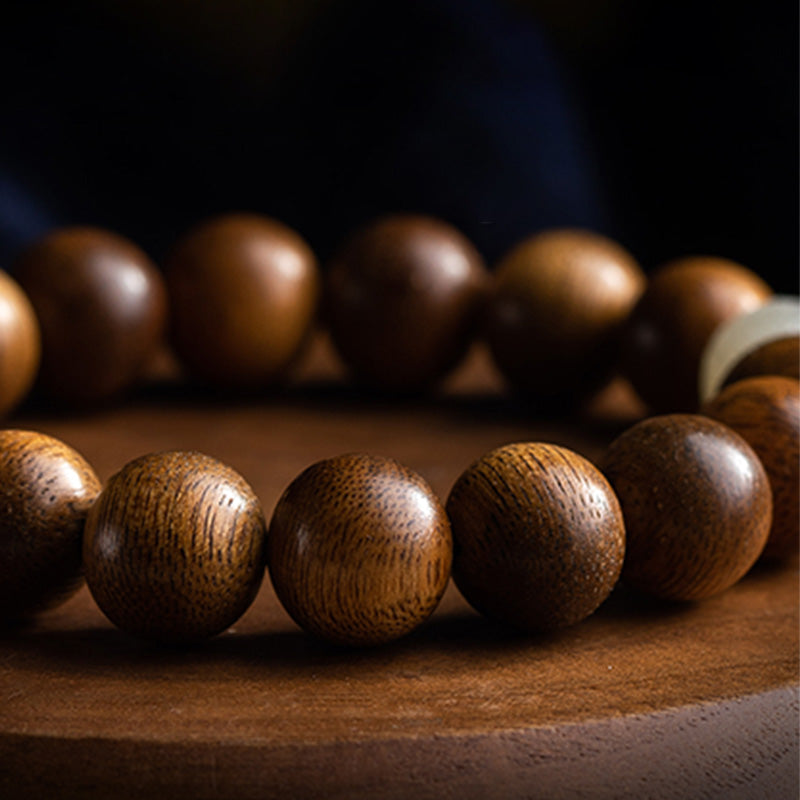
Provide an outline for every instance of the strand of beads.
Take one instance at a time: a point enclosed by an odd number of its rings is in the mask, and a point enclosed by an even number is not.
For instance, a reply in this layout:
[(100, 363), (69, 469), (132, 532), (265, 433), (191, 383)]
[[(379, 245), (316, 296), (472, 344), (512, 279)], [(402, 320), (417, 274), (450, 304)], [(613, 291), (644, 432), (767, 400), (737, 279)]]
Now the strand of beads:
[[(376, 644), (408, 633), (433, 612), (451, 575), (467, 600), (490, 617), (532, 632), (578, 623), (603, 603), (621, 576), (630, 585), (666, 598), (693, 601), (724, 590), (743, 576), (762, 553), (781, 558), (797, 551), (799, 404), (797, 374), (797, 327), (781, 325), (775, 336), (738, 340), (739, 356), (725, 348), (725, 373), (788, 373), (736, 382), (705, 402), (704, 415), (673, 413), (641, 421), (613, 443), (599, 469), (569, 449), (524, 442), (485, 454), (456, 481), (444, 509), (422, 477), (390, 460), (355, 454), (313, 465), (288, 486), (268, 527), (253, 489), (227, 466), (195, 452), (147, 455), (125, 466), (102, 490), (89, 465), (65, 444), (27, 431), (3, 431), (0, 470), (3, 492), (0, 571), (5, 578), (4, 616), (19, 616), (63, 599), (79, 582), (81, 561), (93, 597), (111, 620), (136, 636), (176, 642), (205, 638), (229, 627), (253, 601), (267, 566), (278, 597), (295, 620), (311, 633), (342, 644)], [(431, 386), (458, 361), (479, 326), (507, 382), (542, 407), (579, 403), (621, 365), (654, 410), (696, 411), (698, 365), (709, 341), (751, 314), (770, 321), (767, 287), (744, 267), (717, 259), (685, 259), (663, 267), (646, 282), (635, 260), (613, 241), (583, 231), (548, 231), (512, 249), (490, 277), (471, 244), (446, 223), (417, 216), (389, 217), (355, 234), (328, 268), (324, 287), (312, 252), (297, 234), (272, 219), (237, 215), (204, 224), (179, 242), (166, 266), (166, 284), (141, 250), (115, 235), (88, 229), (57, 231), (24, 254), (15, 271), (25, 291), (8, 278), (0, 288), (11, 322), (0, 330), (0, 353), (14, 354), (1, 408), (20, 402), (38, 369), (38, 390), (65, 403), (91, 406), (130, 388), (165, 328), (188, 375), (220, 387), (261, 386), (282, 379), (297, 358), (323, 296), (323, 319), (356, 381), (401, 392)]]
[(314, 464), (293, 480), (280, 499), (267, 527), (260, 502), (244, 479), (228, 466), (200, 453), (174, 452), (145, 455), (124, 466), (102, 489), (90, 466), (67, 445), (37, 433), (9, 430), (0, 433), (0, 565), (4, 617), (23, 616), (65, 599), (80, 583), (81, 570), (99, 607), (118, 627), (143, 638), (176, 643), (211, 637), (232, 625), (254, 600), (267, 567), (280, 603), (303, 629), (337, 644), (372, 645), (394, 640), (419, 626), (435, 609), (451, 576), (467, 601), (488, 617), (531, 633), (580, 623), (600, 606), (621, 578), (633, 588), (671, 600), (699, 600), (726, 590), (746, 574), (760, 556), (783, 557), (797, 551), (798, 443), (800, 436), (800, 383), (780, 377), (761, 377), (734, 383), (711, 401), (707, 412), (744, 426), (743, 436), (707, 415), (672, 414), (643, 419), (612, 442), (599, 468), (578, 454), (557, 445), (529, 442), (506, 446), (482, 456), (457, 479), (444, 507), (423, 478), (394, 460), (354, 453)]

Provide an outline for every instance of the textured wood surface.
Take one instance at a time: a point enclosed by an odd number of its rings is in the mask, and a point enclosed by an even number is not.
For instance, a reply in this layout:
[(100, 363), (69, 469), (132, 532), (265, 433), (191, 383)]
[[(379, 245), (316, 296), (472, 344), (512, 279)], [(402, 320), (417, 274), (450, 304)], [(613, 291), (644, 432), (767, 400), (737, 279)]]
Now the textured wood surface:
[[(433, 617), (406, 639), (375, 649), (353, 651), (322, 644), (301, 632), (278, 604), (267, 580), (254, 604), (229, 633), (186, 649), (164, 648), (131, 638), (108, 623), (85, 590), (26, 629), (3, 632), (0, 642), (0, 797), (276, 797), (487, 798), (504, 797), (795, 798), (798, 790), (798, 574), (796, 561), (786, 567), (760, 567), (730, 590), (696, 605), (666, 605), (618, 589), (588, 621), (553, 634), (529, 636), (503, 631), (474, 613), (451, 586)], [(396, 458), (425, 476), (442, 499), (464, 468), (489, 449), (520, 439), (548, 439), (597, 460), (629, 415), (620, 393), (607, 396), (602, 415), (597, 410), (579, 421), (541, 421), (507, 398), (473, 391), (497, 380), (469, 366), (449, 383), (455, 394), (419, 403), (379, 401), (324, 382), (267, 399), (191, 399), (170, 388), (143, 395), (122, 408), (83, 418), (21, 417), (13, 421), (59, 436), (85, 454), (104, 480), (129, 460), (148, 451), (196, 448), (229, 464), (250, 482), (270, 515), (282, 491), (309, 463), (358, 449)], [(313, 375), (330, 374), (312, 358)]]

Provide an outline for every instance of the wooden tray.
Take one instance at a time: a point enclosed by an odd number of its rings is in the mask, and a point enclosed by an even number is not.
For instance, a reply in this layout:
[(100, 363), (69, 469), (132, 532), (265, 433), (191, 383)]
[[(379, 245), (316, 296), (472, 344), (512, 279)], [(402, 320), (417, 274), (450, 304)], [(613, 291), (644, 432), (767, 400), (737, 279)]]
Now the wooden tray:
[[(409, 638), (379, 649), (353, 651), (326, 646), (301, 633), (278, 605), (267, 578), (253, 607), (228, 633), (186, 650), (157, 647), (131, 639), (105, 621), (86, 589), (27, 628), (3, 632), (0, 645), (0, 797), (340, 798), (739, 797), (798, 797), (798, 568), (796, 562), (779, 568), (758, 567), (732, 590), (698, 605), (668, 605), (648, 601), (619, 588), (592, 618), (570, 630), (531, 638), (498, 629), (471, 611), (452, 586), (433, 618)], [(134, 456), (162, 449), (197, 449), (224, 460), (248, 478), (270, 514), (281, 491), (304, 467), (323, 457), (357, 450), (392, 456), (423, 473), (443, 499), (460, 472), (485, 450), (514, 440), (555, 441), (594, 458), (639, 411), (619, 384), (577, 421), (541, 420), (505, 396), (479, 350), (437, 397), (416, 402), (361, 396), (346, 387), (322, 342), (301, 371), (297, 384), (271, 397), (217, 399), (163, 383), (117, 408), (84, 417), (60, 417), (28, 411), (10, 422), (58, 436), (84, 453), (104, 480)]]

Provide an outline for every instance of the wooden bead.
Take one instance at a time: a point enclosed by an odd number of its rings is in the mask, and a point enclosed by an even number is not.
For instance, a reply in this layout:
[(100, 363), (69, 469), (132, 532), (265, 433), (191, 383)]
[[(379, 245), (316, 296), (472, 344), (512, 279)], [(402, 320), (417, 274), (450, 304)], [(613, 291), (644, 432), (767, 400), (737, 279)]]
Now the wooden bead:
[(142, 638), (174, 643), (198, 640), (220, 633), (234, 623), (251, 604), (260, 585), (265, 567), (265, 523), (261, 506), (252, 489), (235, 470), (208, 456), (194, 452), (168, 452), (146, 455), (131, 462), (111, 478), (87, 518), (83, 555), (87, 583), (100, 609), (120, 628)]
[(18, 280), (29, 296), (40, 322), (42, 335), (42, 359), (39, 385), (51, 397), (72, 405), (100, 403), (109, 400), (130, 387), (140, 375), (161, 342), (166, 316), (166, 295), (160, 273), (145, 254), (128, 240), (109, 232), (92, 228), (67, 228), (47, 235), (22, 254), (14, 267)]
[(647, 288), (631, 314), (623, 339), (621, 363), (623, 370), (642, 398), (654, 412), (695, 412), (699, 405), (698, 373), (702, 354), (711, 336), (720, 325), (737, 316), (755, 310), (770, 298), (771, 290), (757, 275), (735, 262), (715, 257), (688, 257), (665, 264), (651, 276)]
[(302, 350), (312, 327), (317, 309), (320, 283), (316, 258), (306, 242), (294, 231), (277, 221), (263, 216), (239, 214), (217, 218), (202, 224), (186, 235), (176, 246), (167, 263), (166, 275), (171, 304), (171, 339), (175, 352), (188, 372), (197, 379), (224, 388), (256, 387), (281, 379)]
[(773, 299), (754, 311), (737, 316), (719, 326), (710, 338), (702, 354), (699, 371), (700, 400), (704, 402), (715, 396), (721, 388), (744, 378), (759, 375), (779, 375), (800, 379), (800, 298), (781, 296)]
[(607, 450), (603, 468), (619, 498), (625, 520), (627, 536), (627, 549), (622, 578), (626, 583), (646, 593), (672, 600), (699, 600), (727, 589), (747, 573), (763, 550), (771, 524), (771, 494), (765, 470), (753, 450), (738, 434), (720, 423), (699, 415), (676, 414), (653, 417), (639, 422), (616, 439)]
[(0, 271), (0, 416), (9, 413), (26, 397), (34, 382), (39, 367), (41, 352), (41, 346), (39, 326), (33, 309), (27, 297), (21, 288), (7, 273)]
[(730, 385), (703, 406), (701, 412), (731, 427), (748, 442), (760, 459), (766, 471), (772, 491), (773, 507), (773, 520), (768, 540), (762, 555), (768, 558), (783, 558), (797, 553), (800, 548), (800, 382), (794, 379), (776, 376), (756, 376)]
[(91, 506), (101, 489), (100, 483), (92, 468), (75, 450), (58, 440), (37, 432), (20, 430), (0, 430), (0, 620), (16, 619), (58, 604), (72, 594), (81, 584), (81, 544), (85, 520)]
[(399, 391), (418, 390), (433, 384), (458, 363), (470, 344), (488, 279), (482, 259), (470, 242), (457, 230), (441, 221), (423, 216), (399, 215), (382, 219), (357, 232), (330, 264), (326, 284), (326, 315), (334, 344), (358, 381), (380, 388)]
[(446, 508), (452, 524), (454, 543), (453, 579), (469, 604), (489, 617), (529, 632), (545, 631), (575, 624), (593, 613), (614, 588), (622, 567), (625, 548), (625, 531), (619, 504), (605, 477), (586, 459), (563, 447), (538, 443), (519, 443), (498, 448), (479, 459), (460, 476), (449, 495)]
[(428, 484), (417, 474), (393, 460), (354, 453), (324, 460), (309, 467), (291, 483), (277, 504), (269, 529), (269, 569), (277, 596), (296, 623), (310, 633), (337, 644), (375, 645), (399, 638), (420, 625), (436, 608), (449, 580), (452, 555), (451, 530), (444, 510)]
[(487, 314), (485, 333), (495, 361), (513, 387), (541, 400), (579, 401), (606, 382), (616, 365), (621, 327), (644, 288), (645, 278), (638, 264), (624, 248), (606, 237), (587, 231), (566, 229), (547, 231), (526, 239), (505, 256), (497, 266)]

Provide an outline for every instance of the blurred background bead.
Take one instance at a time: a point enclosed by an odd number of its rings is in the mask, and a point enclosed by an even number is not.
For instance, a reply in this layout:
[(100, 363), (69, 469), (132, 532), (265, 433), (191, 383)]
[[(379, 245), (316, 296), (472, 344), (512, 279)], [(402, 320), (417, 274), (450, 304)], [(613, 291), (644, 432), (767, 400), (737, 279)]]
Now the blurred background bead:
[(171, 342), (179, 359), (191, 376), (222, 388), (254, 387), (282, 378), (305, 344), (315, 319), (319, 293), (319, 278), (316, 258), (306, 242), (294, 231), (276, 220), (257, 215), (239, 214), (215, 218), (196, 227), (178, 242), (167, 262), (166, 276), (171, 305)]
[(446, 507), (451, 520), (454, 542), (453, 579), (467, 601), (483, 614), (526, 631), (544, 631), (575, 624), (594, 612), (615, 586), (622, 566), (625, 549), (625, 529), (619, 504), (607, 480), (590, 462), (568, 449), (549, 444), (521, 443), (498, 448), (479, 459), (458, 478), (450, 493)]
[(356, 232), (345, 244), (330, 265), (326, 285), (326, 317), (335, 346), (357, 380), (379, 388), (402, 391), (423, 389), (433, 384), (457, 364), (471, 343), (485, 293), (488, 276), (481, 255), (459, 231), (442, 221), (426, 216), (398, 215), (380, 219)]
[(729, 385), (702, 406), (702, 412), (732, 428), (748, 442), (760, 459), (766, 471), (772, 489), (773, 507), (773, 520), (768, 540), (762, 555), (766, 558), (783, 558), (797, 553), (800, 548), (800, 383), (795, 379), (778, 376), (755, 376)]
[(549, 230), (528, 238), (512, 249), (497, 265), (487, 312), (485, 333), (497, 365), (513, 387), (543, 401), (578, 402), (607, 381), (616, 366), (621, 328), (645, 287), (645, 277), (633, 256), (617, 243), (596, 233), (580, 230)]
[(95, 228), (67, 228), (51, 232), (27, 249), (14, 264), (14, 273), (31, 300), (41, 326), (42, 342), (42, 360), (39, 381), (40, 387), (48, 397), (74, 406), (100, 403), (113, 398), (132, 386), (161, 342), (166, 316), (166, 298), (161, 275), (145, 253), (128, 240), (113, 233)]
[(770, 298), (771, 290), (763, 280), (750, 270), (729, 260), (715, 257), (698, 256), (679, 259), (664, 265), (650, 276), (647, 288), (631, 314), (622, 339), (622, 368), (642, 398), (654, 412), (692, 412), (699, 407), (698, 373), (702, 353), (710, 337), (719, 326), (726, 321), (759, 308)]
[(800, 301), (797, 297), (781, 296), (773, 299), (754, 311), (739, 315), (720, 325), (710, 338), (702, 354), (699, 370), (700, 401), (704, 402), (715, 396), (723, 386), (744, 378), (759, 375), (782, 375), (800, 380)]
[(73, 449), (59, 440), (37, 432), (21, 430), (0, 430), (0, 619), (13, 620), (58, 604), (71, 595), (81, 584), (81, 545), (85, 519), (102, 486), (91, 466)]
[(317, 462), (298, 476), (285, 491), (275, 509), (269, 528), (269, 568), (275, 591), (289, 614), (304, 630), (336, 644), (375, 645), (397, 639), (415, 629), (435, 610), (449, 581), (452, 556), (452, 542), (449, 521), (439, 501), (424, 478), (394, 460), (353, 453)]
[(15, 408), (27, 395), (34, 383), (39, 366), (41, 354), (41, 342), (38, 322), (34, 311), (24, 291), (7, 273), (0, 271), (0, 416), (7, 414)]
[(216, 635), (231, 626), (250, 606), (262, 581), (265, 565), (265, 523), (260, 503), (248, 483), (234, 469), (202, 453), (177, 451), (149, 454), (131, 461), (110, 479), (87, 518), (83, 548), (83, 561), (87, 584), (100, 609), (119, 628), (138, 637), (170, 643), (194, 641)]
[(722, 423), (697, 415), (676, 414), (653, 417), (637, 423), (612, 442), (605, 455), (603, 470), (619, 498), (626, 525), (627, 545), (622, 580), (643, 592), (671, 600), (699, 600), (727, 589), (745, 575), (760, 556), (770, 531), (772, 503), (768, 478), (756, 454), (743, 438)]

